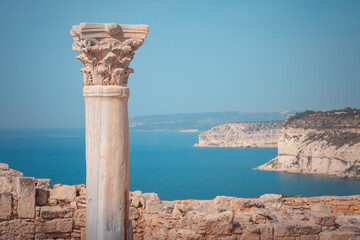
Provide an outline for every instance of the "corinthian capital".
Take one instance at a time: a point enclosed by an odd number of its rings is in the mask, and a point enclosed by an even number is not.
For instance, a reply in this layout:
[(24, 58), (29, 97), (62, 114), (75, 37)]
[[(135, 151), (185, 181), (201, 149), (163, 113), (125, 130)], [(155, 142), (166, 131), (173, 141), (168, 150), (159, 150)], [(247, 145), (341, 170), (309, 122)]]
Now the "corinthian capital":
[(110, 23), (82, 23), (79, 25), (73, 26), (70, 34), (74, 41), (72, 49), (80, 53), (80, 54), (77, 58), (84, 64), (84, 68), (80, 69), (83, 74), (83, 81), (84, 85), (112, 85), (127, 86), (129, 73), (133, 73), (133, 69), (129, 68), (129, 65), (133, 58), (136, 50), (141, 46), (149, 30), (149, 26), (145, 25), (129, 25)]

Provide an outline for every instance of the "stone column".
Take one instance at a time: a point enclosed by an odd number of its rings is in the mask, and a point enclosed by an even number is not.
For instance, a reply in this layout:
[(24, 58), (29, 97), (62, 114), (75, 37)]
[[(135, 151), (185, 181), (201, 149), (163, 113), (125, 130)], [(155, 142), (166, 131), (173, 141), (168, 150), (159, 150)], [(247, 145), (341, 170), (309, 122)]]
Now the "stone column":
[(146, 25), (133, 25), (90, 23), (83, 23), (73, 27), (70, 33), (74, 41), (73, 49), (81, 54), (77, 57), (85, 66), (81, 70), (83, 76), (86, 117), (86, 154), (87, 220), (86, 233), (87, 240), (98, 239), (129, 239), (129, 129), (127, 104), (129, 96), (129, 91), (127, 84), (129, 74), (133, 72), (129, 65), (133, 58), (135, 51), (142, 45), (150, 27)]

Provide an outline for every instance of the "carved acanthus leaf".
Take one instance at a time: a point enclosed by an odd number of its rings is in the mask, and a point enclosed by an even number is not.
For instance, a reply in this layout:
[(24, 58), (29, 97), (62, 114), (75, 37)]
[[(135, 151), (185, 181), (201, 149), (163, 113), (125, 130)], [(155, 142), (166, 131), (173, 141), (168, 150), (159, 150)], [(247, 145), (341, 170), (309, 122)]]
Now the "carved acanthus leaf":
[[(135, 26), (131, 25), (107, 24), (93, 24), (85, 23), (73, 27), (70, 33), (74, 41), (73, 45), (73, 49), (81, 54), (77, 58), (84, 64), (84, 68), (81, 69), (84, 75), (84, 85), (115, 85), (126, 86), (128, 81), (128, 75), (134, 71), (129, 66), (134, 56), (135, 52), (143, 43), (149, 27), (145, 25), (139, 25)], [(124, 33), (128, 33), (125, 38)]]

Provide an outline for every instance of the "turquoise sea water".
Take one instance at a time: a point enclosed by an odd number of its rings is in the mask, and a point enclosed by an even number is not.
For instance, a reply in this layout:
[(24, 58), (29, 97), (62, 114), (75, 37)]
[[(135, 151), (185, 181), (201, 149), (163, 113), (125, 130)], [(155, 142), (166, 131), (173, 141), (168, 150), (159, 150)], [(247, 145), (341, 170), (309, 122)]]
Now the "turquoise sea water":
[[(193, 144), (198, 141), (198, 133), (160, 132), (130, 132), (130, 152), (131, 190), (140, 190), (144, 192), (157, 192), (162, 200), (189, 199), (210, 199), (220, 195), (243, 197), (255, 197), (265, 193), (281, 193), (307, 196), (330, 195), (351, 195), (360, 193), (360, 181), (319, 176), (257, 171), (251, 169), (268, 161), (277, 155), (277, 149), (193, 148)], [(74, 184), (85, 183), (85, 129), (15, 129), (7, 130), (1, 129), (0, 134), (0, 162), (7, 162), (11, 168), (24, 172), (24, 176), (32, 176), (38, 178), (51, 178), (52, 183)]]

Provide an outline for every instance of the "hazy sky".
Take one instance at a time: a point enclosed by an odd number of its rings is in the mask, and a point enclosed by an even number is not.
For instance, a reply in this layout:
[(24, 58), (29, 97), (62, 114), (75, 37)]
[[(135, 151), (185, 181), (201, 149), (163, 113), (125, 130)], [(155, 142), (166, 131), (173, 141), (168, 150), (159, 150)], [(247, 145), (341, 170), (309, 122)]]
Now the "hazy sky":
[(150, 24), (150, 31), (144, 44), (137, 52), (131, 66), (136, 72), (129, 77), (130, 92), (129, 109), (130, 116), (161, 114), (227, 111), (248, 111), (253, 112), (287, 110), (325, 110), (360, 106), (360, 1), (329, 0), (237, 1), (224, 0), (156, 1), (148, 0), (118, 1), (64, 1), (31, 1), (1, 0), (0, 5), (1, 52), (0, 65), (0, 128), (17, 127), (84, 127), (84, 102), (82, 94), (82, 63), (75, 58), (78, 54), (71, 49), (72, 40), (69, 34), (71, 26), (84, 22), (111, 22), (129, 24)]

